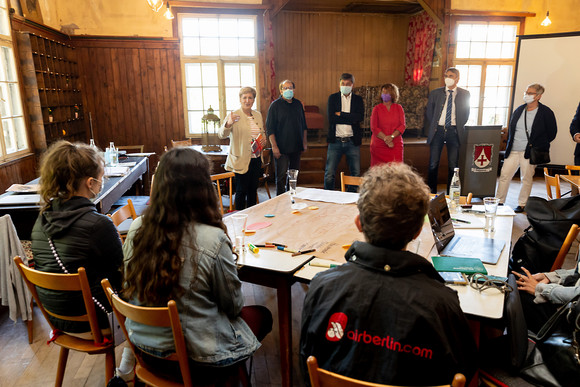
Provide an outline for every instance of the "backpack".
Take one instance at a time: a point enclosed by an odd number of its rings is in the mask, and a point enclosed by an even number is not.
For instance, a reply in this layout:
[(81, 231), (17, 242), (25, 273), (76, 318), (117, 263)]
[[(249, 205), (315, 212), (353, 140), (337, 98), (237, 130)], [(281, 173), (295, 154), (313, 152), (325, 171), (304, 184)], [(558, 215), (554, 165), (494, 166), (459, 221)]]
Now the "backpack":
[(510, 260), (510, 270), (522, 272), (521, 267), (528, 269), (531, 273), (546, 272), (550, 270), (561, 247), (570, 229), (573, 224), (580, 224), (580, 195), (567, 198), (548, 200), (537, 197), (530, 197), (525, 208), (530, 226), (524, 230), (524, 234), (518, 239), (513, 248)]

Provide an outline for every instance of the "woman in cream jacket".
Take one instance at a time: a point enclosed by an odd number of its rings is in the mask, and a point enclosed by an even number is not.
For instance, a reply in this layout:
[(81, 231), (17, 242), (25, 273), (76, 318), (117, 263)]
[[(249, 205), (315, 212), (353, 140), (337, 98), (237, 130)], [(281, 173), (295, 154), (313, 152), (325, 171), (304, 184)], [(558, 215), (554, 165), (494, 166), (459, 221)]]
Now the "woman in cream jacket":
[(218, 133), (220, 138), (230, 137), (230, 151), (225, 164), (225, 169), (235, 173), (236, 192), (235, 197), (235, 210), (241, 210), (256, 204), (259, 179), (262, 173), (261, 166), (261, 151), (266, 143), (266, 136), (261, 113), (252, 109), (256, 96), (256, 90), (250, 87), (243, 87), (239, 92), (241, 108), (230, 113)]

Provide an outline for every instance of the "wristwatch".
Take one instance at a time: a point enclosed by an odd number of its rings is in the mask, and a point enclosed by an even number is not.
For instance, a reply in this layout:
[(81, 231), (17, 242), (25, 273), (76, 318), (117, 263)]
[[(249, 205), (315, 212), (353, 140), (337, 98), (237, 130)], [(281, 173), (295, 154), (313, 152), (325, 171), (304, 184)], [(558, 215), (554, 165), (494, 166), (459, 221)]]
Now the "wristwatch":
[(395, 137), (392, 133), (390, 136), (393, 140)]

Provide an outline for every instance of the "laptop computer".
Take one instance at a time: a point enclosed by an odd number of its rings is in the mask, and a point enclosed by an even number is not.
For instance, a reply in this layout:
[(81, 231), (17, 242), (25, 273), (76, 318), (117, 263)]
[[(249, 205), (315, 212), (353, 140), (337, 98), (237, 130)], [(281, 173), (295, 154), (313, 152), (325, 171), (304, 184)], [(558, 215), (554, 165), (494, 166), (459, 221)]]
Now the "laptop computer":
[(446, 201), (445, 194), (440, 194), (431, 200), (429, 208), (428, 215), (436, 245), (439, 255), (445, 256), (479, 258), (483, 263), (492, 264), (496, 264), (505, 245), (505, 241), (480, 237), (466, 236), (455, 235), (454, 229), (448, 206)]

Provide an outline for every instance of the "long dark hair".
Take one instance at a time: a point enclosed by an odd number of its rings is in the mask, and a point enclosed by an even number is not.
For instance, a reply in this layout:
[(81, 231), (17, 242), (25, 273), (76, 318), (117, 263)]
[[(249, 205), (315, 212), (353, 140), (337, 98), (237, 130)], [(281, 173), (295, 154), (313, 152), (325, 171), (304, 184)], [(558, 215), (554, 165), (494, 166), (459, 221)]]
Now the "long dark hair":
[(155, 174), (155, 182), (151, 195), (150, 205), (143, 214), (142, 224), (133, 238), (133, 253), (126, 267), (124, 295), (128, 298), (136, 297), (140, 301), (151, 306), (161, 305), (173, 298), (179, 297), (183, 291), (179, 285), (179, 278), (183, 260), (179, 255), (183, 237), (186, 235), (195, 241), (191, 225), (198, 223), (214, 226), (226, 231), (217, 202), (217, 195), (210, 178), (210, 167), (208, 159), (198, 152), (189, 148), (180, 147), (172, 149), (163, 155)]

